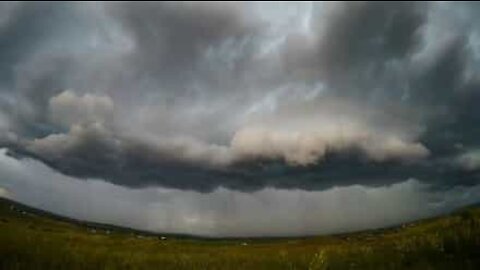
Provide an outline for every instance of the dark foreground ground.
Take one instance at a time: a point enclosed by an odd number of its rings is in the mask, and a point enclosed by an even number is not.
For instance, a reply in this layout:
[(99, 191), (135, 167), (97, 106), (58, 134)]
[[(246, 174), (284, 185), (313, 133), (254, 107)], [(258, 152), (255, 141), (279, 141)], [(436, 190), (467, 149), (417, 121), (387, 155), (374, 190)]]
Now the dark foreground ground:
[(480, 269), (480, 208), (474, 207), (466, 208), (446, 216), (405, 225), (394, 229), (369, 231), (342, 235), (301, 238), (275, 239), (220, 239), (214, 240), (177, 236), (162, 236), (97, 224), (81, 223), (57, 217), (1, 199), (0, 204), (0, 269), (253, 269)]

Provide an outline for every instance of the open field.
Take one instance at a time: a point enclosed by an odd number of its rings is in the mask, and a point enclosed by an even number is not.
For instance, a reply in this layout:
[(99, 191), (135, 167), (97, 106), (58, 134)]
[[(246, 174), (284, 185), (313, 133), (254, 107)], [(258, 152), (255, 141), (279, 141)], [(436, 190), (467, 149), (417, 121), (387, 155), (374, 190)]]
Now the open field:
[(120, 228), (88, 224), (88, 225), (57, 219), (6, 200), (0, 200), (0, 269), (7, 269), (480, 269), (480, 208), (470, 207), (446, 216), (414, 223), (387, 230), (376, 230), (342, 235), (301, 238), (266, 239), (206, 239), (145, 234)]

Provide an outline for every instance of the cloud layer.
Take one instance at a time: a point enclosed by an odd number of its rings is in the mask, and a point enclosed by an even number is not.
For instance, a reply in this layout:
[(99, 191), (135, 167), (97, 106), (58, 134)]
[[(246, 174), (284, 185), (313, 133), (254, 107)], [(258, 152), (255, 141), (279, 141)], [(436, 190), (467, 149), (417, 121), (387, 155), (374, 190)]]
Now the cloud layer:
[(161, 188), (130, 189), (93, 179), (83, 181), (57, 173), (39, 162), (31, 159), (18, 160), (6, 155), (6, 149), (1, 149), (0, 154), (0, 169), (3, 178), (0, 196), (7, 194), (12, 198), (36, 207), (74, 218), (115, 224), (159, 232), (184, 233), (215, 237), (234, 236), (288, 236), (335, 233), (387, 226), (443, 213), (464, 205), (475, 202), (480, 194), (480, 186), (476, 185), (468, 188), (456, 188), (449, 190), (433, 191), (427, 186), (413, 179), (385, 187), (370, 188), (357, 185), (346, 187), (338, 187), (322, 191), (311, 191), (266, 189), (251, 193), (239, 192), (221, 188), (211, 193), (201, 193)]
[(18, 158), (27, 157), (38, 160), (66, 175), (81, 178), (96, 178), (127, 187), (157, 186), (206, 192), (221, 187), (246, 191), (260, 190), (267, 187), (318, 190), (347, 185), (383, 186), (413, 178), (438, 188), (477, 184), (479, 177), (478, 167), (472, 151), (478, 150), (479, 85), (480, 25), (473, 7), (466, 3), (315, 3), (266, 5), (258, 3), (128, 3), (2, 3), (0, 19), (0, 144)]

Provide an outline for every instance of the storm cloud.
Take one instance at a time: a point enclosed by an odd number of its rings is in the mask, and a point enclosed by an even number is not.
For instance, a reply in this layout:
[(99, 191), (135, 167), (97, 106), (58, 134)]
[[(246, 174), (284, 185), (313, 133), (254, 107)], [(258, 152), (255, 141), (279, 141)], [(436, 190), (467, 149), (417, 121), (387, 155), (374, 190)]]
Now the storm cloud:
[(345, 187), (338, 187), (322, 191), (306, 191), (297, 189), (283, 190), (269, 188), (249, 193), (220, 188), (210, 193), (202, 193), (157, 187), (130, 189), (93, 178), (82, 181), (56, 172), (38, 161), (31, 159), (18, 160), (8, 156), (5, 149), (0, 149), (0, 171), (3, 179), (0, 197), (5, 196), (28, 204), (35, 207), (77, 219), (122, 225), (140, 229), (164, 233), (183, 233), (214, 237), (249, 236), (298, 236), (352, 231), (387, 226), (444, 213), (465, 205), (476, 202), (480, 192), (480, 186), (460, 187), (432, 192), (428, 186), (414, 179), (409, 179), (393, 185), (378, 187), (367, 187), (356, 185)]
[(13, 157), (35, 159), (63, 174), (81, 179), (95, 178), (129, 188), (158, 187), (207, 192), (222, 188), (251, 192), (266, 188), (316, 190), (353, 185), (379, 187), (414, 179), (433, 188), (447, 188), (476, 185), (479, 179), (478, 162), (478, 126), (480, 27), (476, 12), (466, 3), (386, 3), (382, 2), (277, 4), (245, 3), (145, 3), (141, 2), (99, 3), (5, 3), (0, 9), (0, 143)]

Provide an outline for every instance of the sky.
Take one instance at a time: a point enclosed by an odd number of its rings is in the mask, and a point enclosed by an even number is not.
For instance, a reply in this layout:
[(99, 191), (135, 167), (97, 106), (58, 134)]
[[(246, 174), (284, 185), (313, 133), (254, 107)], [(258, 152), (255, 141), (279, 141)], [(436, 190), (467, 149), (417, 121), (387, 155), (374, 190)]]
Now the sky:
[(478, 3), (460, 2), (284, 2), (280, 3), (210, 2), (5, 2), (0, 4), (0, 195), (66, 216), (160, 232), (188, 233), (209, 236), (282, 236), (332, 233), (382, 227), (445, 213), (463, 205), (478, 202), (480, 197), (480, 71), (480, 20)]

